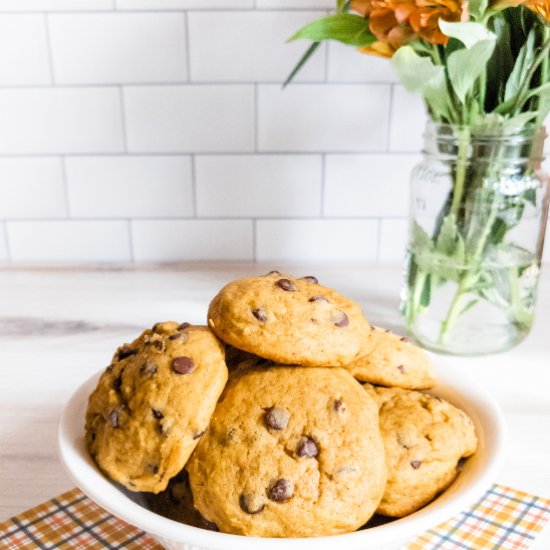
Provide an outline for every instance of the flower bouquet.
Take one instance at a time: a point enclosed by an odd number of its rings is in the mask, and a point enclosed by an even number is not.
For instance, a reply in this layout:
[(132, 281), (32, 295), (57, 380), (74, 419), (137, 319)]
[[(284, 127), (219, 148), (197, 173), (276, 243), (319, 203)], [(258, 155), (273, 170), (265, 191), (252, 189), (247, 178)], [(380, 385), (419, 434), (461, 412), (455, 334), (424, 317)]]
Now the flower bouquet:
[(310, 39), (312, 43), (285, 83), (291, 80), (323, 40), (335, 40), (356, 47), (360, 52), (389, 58), (406, 90), (423, 95), (429, 119), (425, 136), (424, 160), (413, 170), (409, 242), (401, 308), (410, 333), (426, 346), (439, 351), (461, 354), (485, 353), (510, 348), (526, 336), (532, 324), (548, 204), (548, 179), (541, 170), (545, 133), (543, 123), (550, 110), (550, 0), (353, 0), (338, 0), (335, 13), (307, 24), (290, 39)]

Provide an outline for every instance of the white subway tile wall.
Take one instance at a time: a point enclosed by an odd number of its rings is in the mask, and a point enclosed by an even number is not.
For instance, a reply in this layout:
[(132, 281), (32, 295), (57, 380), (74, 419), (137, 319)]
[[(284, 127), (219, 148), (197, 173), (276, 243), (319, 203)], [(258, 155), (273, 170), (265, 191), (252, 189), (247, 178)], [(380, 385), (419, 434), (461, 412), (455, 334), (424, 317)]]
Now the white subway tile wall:
[(336, 0), (0, 0), (0, 261), (7, 263), (229, 261), (402, 263), (407, 240), (408, 181), (411, 168), (418, 160), (426, 114), (420, 99), (404, 92), (387, 60), (368, 56), (334, 42), (322, 46), (291, 85), (282, 90), (283, 81), (309, 44), (303, 41), (284, 43), (300, 26), (332, 10)]

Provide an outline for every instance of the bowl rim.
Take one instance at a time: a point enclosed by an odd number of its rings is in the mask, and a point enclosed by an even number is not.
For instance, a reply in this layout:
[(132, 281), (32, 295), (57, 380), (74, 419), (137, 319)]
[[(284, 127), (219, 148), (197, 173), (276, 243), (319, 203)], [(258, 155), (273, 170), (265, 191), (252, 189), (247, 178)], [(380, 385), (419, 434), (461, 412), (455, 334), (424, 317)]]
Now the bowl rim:
[[(215, 550), (234, 548), (249, 550), (260, 548), (264, 550), (281, 549), (281, 543), (289, 550), (306, 550), (329, 548), (339, 543), (349, 550), (365, 548), (365, 544), (374, 545), (386, 544), (392, 541), (404, 541), (447, 520), (466, 509), (480, 499), (494, 482), (503, 462), (507, 440), (507, 432), (504, 417), (494, 398), (476, 382), (462, 372), (459, 366), (437, 357), (433, 364), (438, 384), (431, 392), (451, 401), (464, 401), (459, 404), (473, 419), (483, 450), (481, 469), (474, 473), (470, 485), (456, 482), (431, 503), (413, 514), (393, 521), (387, 524), (351, 533), (327, 536), (303, 538), (273, 538), (251, 537), (209, 531), (177, 522), (151, 512), (129, 498), (101, 473), (86, 450), (84, 442), (84, 418), (88, 397), (103, 371), (98, 372), (85, 381), (73, 394), (64, 407), (58, 424), (57, 441), (58, 455), (68, 475), (81, 490), (92, 500), (112, 514), (156, 537)], [(463, 471), (457, 480), (465, 476)]]

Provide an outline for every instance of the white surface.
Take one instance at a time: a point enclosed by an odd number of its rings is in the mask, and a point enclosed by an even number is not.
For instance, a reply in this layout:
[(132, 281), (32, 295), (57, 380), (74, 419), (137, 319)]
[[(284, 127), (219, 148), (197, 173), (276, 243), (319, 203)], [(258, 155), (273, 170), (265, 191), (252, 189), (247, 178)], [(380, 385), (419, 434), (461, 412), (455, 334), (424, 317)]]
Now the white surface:
[(260, 261), (291, 261), (322, 262), (327, 258), (331, 261), (359, 262), (366, 263), (374, 261), (377, 256), (378, 234), (378, 223), (374, 220), (329, 220), (258, 220), (256, 227), (256, 258)]
[(36, 14), (22, 14), (20, 15), (6, 15), (0, 19), (0, 85), (17, 85), (50, 84), (51, 78), (48, 55), (48, 42), (45, 16)]
[(252, 222), (247, 220), (136, 220), (131, 222), (134, 257), (135, 261), (152, 261), (211, 260), (221, 259), (228, 260), (249, 260), (253, 258)]
[(69, 10), (73, 11), (86, 10), (107, 10), (112, 8), (114, 0), (24, 0), (2, 0), (0, 3), (0, 12), (5, 11), (64, 11)]
[(245, 537), (237, 537), (177, 524), (145, 509), (134, 502), (105, 478), (94, 464), (85, 447), (83, 432), (88, 397), (96, 385), (100, 372), (80, 387), (70, 399), (62, 413), (58, 434), (59, 456), (69, 475), (84, 492), (99, 504), (115, 515), (155, 536), (170, 549), (188, 550), (188, 545), (196, 545), (202, 548), (216, 550), (278, 550), (282, 549), (307, 550), (330, 550), (339, 545), (348, 550), (393, 550), (416, 535), (458, 513), (479, 499), (494, 482), (501, 468), (506, 442), (506, 432), (502, 415), (493, 399), (472, 380), (445, 364), (445, 360), (441, 357), (435, 369), (439, 383), (431, 392), (449, 401), (467, 412), (474, 421), (478, 438), (478, 449), (474, 457), (469, 459), (460, 475), (450, 488), (433, 502), (416, 513), (392, 523), (351, 534), (327, 537), (286, 539)]
[(99, 14), (60, 14), (48, 16), (51, 41), (54, 75), (56, 83), (73, 84), (115, 83), (183, 81), (187, 79), (185, 19), (182, 14), (97, 13)]
[(344, 155), (326, 155), (325, 190), (325, 215), (337, 217), (392, 217), (399, 216), (404, 217), (408, 216), (409, 200), (409, 188), (402, 182), (407, 182), (412, 169), (422, 158), (417, 155)]
[(67, 212), (63, 174), (62, 160), (55, 158), (34, 158), (30, 159), (10, 158), (0, 158), (0, 218), (8, 219), (27, 218), (64, 218)]
[[(190, 42), (193, 46), (190, 51), (190, 78), (195, 81), (246, 82), (250, 81), (275, 82), (280, 83), (284, 80), (304, 51), (304, 42), (298, 42), (281, 47), (297, 30), (309, 22), (323, 15), (323, 12), (272, 12), (252, 11), (247, 13), (237, 12), (218, 12), (214, 18), (210, 12), (192, 12), (188, 14), (189, 36)], [(297, 78), (297, 81), (320, 81), (324, 80), (325, 64), (324, 48), (320, 48), (318, 55), (314, 56)]]
[(164, 156), (152, 157), (130, 156), (104, 156), (102, 157), (72, 157), (65, 160), (69, 206), (71, 217), (96, 218), (190, 217), (194, 215), (191, 159), (187, 156)]
[(127, 221), (108, 221), (104, 223), (99, 223), (95, 221), (74, 221), (43, 221), (29, 222), (21, 221), (7, 222), (7, 229), (10, 246), (11, 257), (16, 261), (23, 261), (36, 260), (59, 262), (75, 259), (83, 261), (93, 259), (100, 261), (105, 259), (116, 262), (129, 261), (131, 257), (129, 234)]
[(408, 219), (386, 219), (381, 221), (380, 226), (379, 260), (386, 263), (393, 263), (397, 264), (402, 261), (405, 256), (406, 248), (408, 241)]
[[(293, 84), (283, 90), (280, 85), (260, 85), (258, 100), (259, 150), (280, 152), (353, 151), (385, 151), (388, 128), (389, 95), (390, 87), (382, 85), (333, 85), (321, 87), (310, 84)], [(375, 131), (368, 130), (375, 127)]]
[(390, 127), (390, 136), (389, 151), (394, 152), (408, 152), (417, 153), (422, 150), (423, 142), (423, 135), (426, 119), (424, 104), (420, 96), (408, 94), (401, 85), (395, 85), (393, 88), (391, 118)]
[(331, 82), (359, 82), (382, 83), (392, 83), (398, 81), (396, 73), (387, 59), (376, 56), (359, 53), (354, 49), (335, 41), (328, 42), (328, 70), (327, 79)]
[(115, 152), (123, 150), (123, 140), (121, 119), (122, 115), (118, 90), (111, 88), (92, 88), (88, 89), (68, 88), (57, 89), (53, 88), (19, 89), (0, 89), (0, 153), (6, 154), (42, 153)]
[(254, 150), (254, 88), (250, 85), (231, 85), (219, 86), (198, 85), (194, 86), (147, 86), (126, 88), (124, 94), (128, 142), (129, 150), (137, 152), (149, 152), (153, 151), (166, 152), (245, 152)]
[(195, 157), (195, 176), (197, 184), (197, 215), (208, 217), (291, 217), (296, 216), (319, 217), (321, 208), (321, 187), (322, 165), (320, 156), (310, 155), (262, 155), (244, 156), (238, 155), (224, 156), (211, 155)]
[[(0, 387), (0, 442), (0, 517), (7, 518), (74, 486), (62, 470), (55, 451), (56, 425), (62, 406), (80, 384), (99, 369), (107, 365), (116, 346), (131, 339), (141, 330), (159, 320), (173, 319), (198, 323), (204, 322), (207, 305), (215, 293), (230, 279), (283, 267), (275, 265), (188, 265), (178, 270), (145, 270), (55, 271), (0, 271), (0, 365), (2, 380)], [(548, 271), (541, 285), (537, 319), (531, 335), (518, 347), (504, 354), (478, 358), (446, 359), (458, 371), (473, 377), (494, 396), (502, 408), (509, 427), (510, 445), (498, 482), (550, 499), (550, 439), (547, 434), (550, 423), (550, 403), (547, 396), (550, 383), (548, 324), (550, 320), (550, 275)], [(287, 268), (296, 275), (315, 274), (324, 283), (359, 301), (372, 323), (403, 331), (397, 308), (401, 269), (303, 266)], [(545, 550), (550, 547), (550, 531), (548, 527), (531, 548)]]

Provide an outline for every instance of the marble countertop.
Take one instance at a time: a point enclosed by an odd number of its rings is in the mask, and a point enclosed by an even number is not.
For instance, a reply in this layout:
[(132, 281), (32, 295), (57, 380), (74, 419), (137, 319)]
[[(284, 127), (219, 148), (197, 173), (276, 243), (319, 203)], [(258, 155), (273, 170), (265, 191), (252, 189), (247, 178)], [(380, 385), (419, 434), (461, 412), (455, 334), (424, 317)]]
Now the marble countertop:
[[(189, 264), (172, 267), (108, 268), (8, 269), (0, 272), (0, 455), (0, 521), (73, 487), (56, 456), (56, 425), (62, 406), (77, 387), (91, 375), (107, 365), (117, 345), (134, 337), (144, 328), (162, 319), (204, 323), (208, 302), (229, 279), (256, 273), (261, 275), (275, 267), (271, 265), (251, 264)], [(530, 336), (520, 345), (507, 353), (477, 358), (452, 358), (451, 365), (478, 379), (496, 398), (503, 410), (509, 427), (510, 443), (503, 471), (497, 481), (515, 488), (550, 498), (550, 317), (550, 270), (546, 270), (541, 281), (536, 322)], [(274, 266), (299, 275), (314, 274), (326, 285), (334, 288), (358, 301), (371, 322), (402, 332), (403, 328), (397, 309), (401, 274), (398, 267)], [(532, 549), (550, 549), (550, 526), (534, 542)]]

